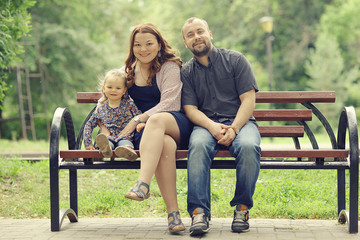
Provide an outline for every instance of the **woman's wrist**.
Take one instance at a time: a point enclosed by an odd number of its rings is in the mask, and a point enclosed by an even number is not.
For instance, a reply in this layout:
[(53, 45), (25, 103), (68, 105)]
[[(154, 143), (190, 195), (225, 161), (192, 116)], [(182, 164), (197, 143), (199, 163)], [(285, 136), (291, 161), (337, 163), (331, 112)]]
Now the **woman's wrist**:
[(146, 123), (146, 122), (149, 117), (147, 114), (143, 113), (139, 115), (138, 116), (140, 121), (137, 123)]
[(138, 116), (133, 117), (134, 122), (137, 124), (139, 124), (141, 122), (140, 115), (136, 115)]

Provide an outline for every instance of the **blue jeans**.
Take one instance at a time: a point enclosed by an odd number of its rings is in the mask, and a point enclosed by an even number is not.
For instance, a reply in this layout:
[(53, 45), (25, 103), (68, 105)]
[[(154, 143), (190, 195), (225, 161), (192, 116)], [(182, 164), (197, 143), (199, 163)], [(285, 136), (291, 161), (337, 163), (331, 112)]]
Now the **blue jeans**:
[(133, 143), (130, 141), (125, 139), (115, 142), (117, 141), (113, 141), (109, 139), (110, 146), (113, 150), (117, 147), (120, 146), (133, 146)]
[[(187, 200), (188, 206), (188, 211), (191, 217), (194, 210), (199, 207), (203, 209), (206, 215), (210, 216), (211, 212), (210, 191), (210, 169), (212, 161), (217, 152), (221, 149), (228, 149), (235, 159), (236, 167), (236, 187), (234, 196), (230, 203), (231, 207), (240, 204), (246, 205), (250, 209), (253, 205), (253, 201), (252, 197), (255, 190), (255, 185), (259, 174), (260, 166), (260, 144), (261, 138), (256, 123), (249, 120), (243, 127), (230, 146), (228, 147), (218, 144), (216, 139), (210, 133), (207, 129), (198, 126), (194, 126), (193, 131), (190, 137), (187, 168), (188, 176), (188, 196)], [(230, 125), (231, 121), (224, 124)]]

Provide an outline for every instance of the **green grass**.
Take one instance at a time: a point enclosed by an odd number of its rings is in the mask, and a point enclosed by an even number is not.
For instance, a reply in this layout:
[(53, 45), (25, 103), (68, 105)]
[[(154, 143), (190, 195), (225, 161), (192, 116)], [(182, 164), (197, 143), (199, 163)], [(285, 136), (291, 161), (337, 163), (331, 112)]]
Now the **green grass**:
[[(336, 183), (336, 171), (328, 170), (261, 170), (254, 197), (254, 206), (251, 211), (251, 217), (278, 218), (310, 218), (331, 219), (336, 218), (337, 212)], [(164, 203), (154, 178), (151, 185), (152, 196), (148, 200), (141, 202), (132, 201), (124, 198), (124, 194), (130, 189), (137, 179), (139, 170), (78, 170), (79, 210), (80, 217), (90, 217), (94, 216), (105, 217), (165, 217), (166, 213)], [(30, 162), (0, 158), (0, 216), (10, 218), (46, 218), (50, 217), (49, 182), (49, 161)], [(212, 170), (212, 217), (232, 217), (232, 209), (229, 204), (233, 196), (235, 183), (235, 170)], [(27, 152), (39, 148), (35, 151), (47, 151), (46, 142), (33, 143), (24, 141), (20, 143), (0, 140), (0, 152), (10, 152), (10, 146), (23, 152)], [(187, 179), (186, 170), (177, 170), (177, 182), (178, 200), (181, 214), (186, 217)], [(61, 208), (68, 207), (69, 198), (68, 189), (68, 171), (60, 171), (60, 188)], [(34, 146), (35, 145), (43, 145), (42, 149)]]
[[(23, 140), (12, 141), (5, 139), (0, 139), (0, 153), (14, 153), (14, 154), (27, 152), (25, 153), (38, 152), (49, 152), (49, 142), (44, 140), (38, 140), (34, 142), (33, 141)], [(63, 139), (62, 138), (59, 144), (60, 145), (60, 149), (66, 149), (67, 145), (67, 142)]]

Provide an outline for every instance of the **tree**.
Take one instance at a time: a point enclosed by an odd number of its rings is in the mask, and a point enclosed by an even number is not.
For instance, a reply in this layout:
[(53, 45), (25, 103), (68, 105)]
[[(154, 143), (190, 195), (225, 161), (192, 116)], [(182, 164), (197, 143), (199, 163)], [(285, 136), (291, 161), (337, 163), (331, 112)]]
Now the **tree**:
[(52, 100), (50, 104), (51, 110), (60, 105), (63, 105), (71, 107), (75, 105), (74, 99), (77, 91), (96, 91), (98, 80), (98, 76), (111, 68), (119, 67), (123, 65), (128, 51), (128, 40), (130, 32), (130, 28), (140, 8), (127, 0), (107, 1), (102, 1), (92, 0), (86, 1), (78, 0), (70, 1), (55, 0), (51, 1), (40, 1), (31, 11), (33, 18), (33, 24), (38, 30), (40, 34), (40, 39), (42, 62), (47, 73), (46, 77), (48, 86), (47, 93)]
[(324, 31), (319, 33), (318, 37), (315, 43), (315, 49), (310, 51), (308, 60), (305, 64), (305, 69), (311, 80), (309, 81), (307, 85), (310, 90), (330, 91), (336, 89), (337, 100), (335, 104), (335, 109), (333, 106), (330, 112), (326, 105), (322, 108), (322, 112), (327, 118), (332, 120), (333, 125), (336, 124), (335, 119), (339, 115), (340, 109), (343, 105), (345, 96), (344, 92), (345, 88), (344, 75), (343, 77), (344, 61), (341, 55), (339, 47), (335, 37), (327, 31)]
[(2, 107), (2, 102), (5, 95), (5, 92), (8, 88), (6, 82), (7, 76), (8, 76), (7, 72), (22, 50), (22, 46), (17, 42), (20, 38), (30, 31), (30, 22), (31, 18), (28, 12), (28, 8), (32, 7), (35, 3), (35, 1), (25, 0), (4, 0), (0, 2), (0, 69), (0, 110)]
[[(360, 111), (360, 84), (359, 86), (360, 78), (360, 51), (357, 50), (360, 49), (360, 23), (358, 20), (358, 14), (360, 11), (360, 0), (349, 0), (345, 1), (337, 0), (332, 4), (327, 6), (326, 10), (322, 17), (320, 22), (319, 31), (326, 31), (323, 29), (330, 29), (337, 41), (339, 46), (340, 52), (344, 62), (344, 66), (342, 75), (344, 83), (342, 85), (347, 90), (344, 93), (346, 104), (355, 106)], [(339, 94), (336, 95), (340, 97)]]
[[(171, 1), (155, 0), (106, 0), (102, 1), (92, 0), (84, 1), (42, 0), (30, 9), (33, 27), (39, 32), (42, 58), (41, 59), (48, 87), (46, 91), (50, 115), (57, 106), (67, 106), (73, 111), (76, 126), (80, 126), (82, 118), (89, 111), (88, 107), (79, 106), (74, 100), (76, 91), (96, 91), (97, 76), (109, 69), (122, 66), (128, 52), (130, 29), (135, 25), (146, 22), (151, 22), (158, 26), (164, 36), (177, 51), (185, 62), (191, 58), (193, 54), (184, 47), (181, 28), (187, 18), (196, 16), (207, 20), (214, 36), (213, 42), (216, 47), (233, 49), (242, 52), (250, 61), (254, 69), (260, 90), (267, 90), (265, 35), (260, 26), (259, 19), (266, 15), (274, 16), (273, 44), (274, 90), (304, 90), (313, 79), (308, 75), (304, 65), (309, 55), (322, 28), (332, 27), (344, 65), (342, 75), (343, 79), (353, 79), (353, 82), (346, 80), (348, 84), (347, 93), (343, 96), (351, 95), (345, 102), (357, 105), (360, 100), (354, 89), (359, 80), (356, 76), (360, 56), (359, 47), (359, 24), (357, 14), (360, 10), (359, 0), (322, 0), (314, 1), (308, 0), (296, 1), (274, 0), (175, 0)], [(16, 92), (10, 88), (4, 106), (10, 114), (17, 114), (11, 104), (16, 102)], [(41, 111), (42, 102), (36, 93), (39, 84), (30, 86), (34, 92), (33, 105)], [(28, 66), (35, 68), (35, 60), (27, 59)], [(33, 31), (30, 36), (22, 41), (36, 37)], [(321, 85), (313, 88), (319, 90)]]

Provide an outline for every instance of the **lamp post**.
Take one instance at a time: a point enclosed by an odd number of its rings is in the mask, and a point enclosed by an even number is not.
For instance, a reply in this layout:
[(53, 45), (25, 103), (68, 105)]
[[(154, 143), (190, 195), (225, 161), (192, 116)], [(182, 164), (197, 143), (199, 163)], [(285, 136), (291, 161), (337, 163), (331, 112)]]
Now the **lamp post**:
[(259, 20), (262, 27), (266, 35), (266, 47), (267, 51), (268, 73), (268, 86), (270, 92), (272, 89), (273, 72), (272, 61), (272, 45), (271, 43), (274, 39), (275, 38), (271, 35), (273, 27), (273, 18), (268, 16), (264, 16), (266, 17), (263, 17)]
[[(272, 45), (271, 43), (274, 39), (275, 38), (271, 35), (273, 27), (273, 18), (268, 16), (264, 16), (266, 17), (263, 17), (259, 20), (262, 27), (266, 35), (266, 45), (267, 53), (268, 81), (268, 85), (269, 91), (272, 91), (273, 69), (272, 64)], [(270, 103), (270, 109), (272, 109), (272, 103)], [(269, 124), (272, 125), (272, 121), (271, 120)], [(271, 137), (270, 139), (271, 143), (273, 140)]]

